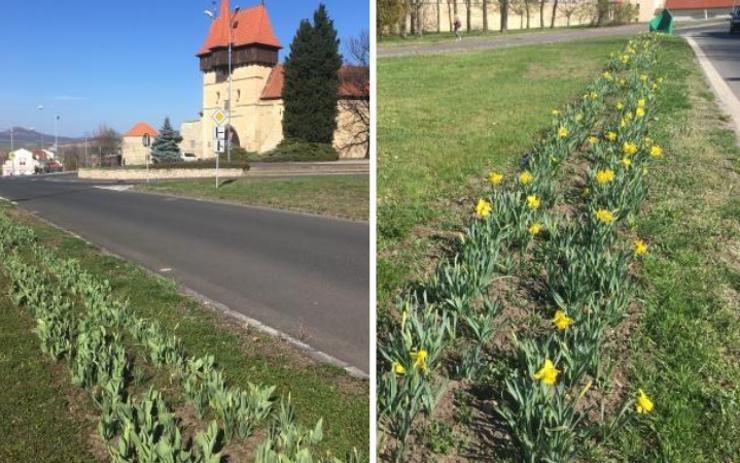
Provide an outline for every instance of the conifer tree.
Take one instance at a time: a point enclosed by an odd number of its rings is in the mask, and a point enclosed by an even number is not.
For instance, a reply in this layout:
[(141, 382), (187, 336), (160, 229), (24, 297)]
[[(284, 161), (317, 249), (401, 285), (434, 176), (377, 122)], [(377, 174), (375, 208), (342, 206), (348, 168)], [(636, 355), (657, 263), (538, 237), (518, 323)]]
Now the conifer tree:
[(154, 163), (176, 162), (181, 160), (179, 144), (183, 139), (179, 132), (172, 128), (169, 118), (167, 116), (159, 132), (159, 136), (153, 141), (151, 149), (151, 156)]
[(342, 63), (342, 57), (339, 51), (339, 42), (333, 22), (328, 16), (325, 5), (320, 4), (314, 15), (313, 24), (307, 19), (302, 21), (291, 44), (290, 53), (285, 62), (284, 69), (285, 81), (283, 89), (284, 116), (283, 121), (283, 133), (285, 138), (310, 142), (331, 143), (336, 126), (337, 102), (339, 83), (338, 72)]

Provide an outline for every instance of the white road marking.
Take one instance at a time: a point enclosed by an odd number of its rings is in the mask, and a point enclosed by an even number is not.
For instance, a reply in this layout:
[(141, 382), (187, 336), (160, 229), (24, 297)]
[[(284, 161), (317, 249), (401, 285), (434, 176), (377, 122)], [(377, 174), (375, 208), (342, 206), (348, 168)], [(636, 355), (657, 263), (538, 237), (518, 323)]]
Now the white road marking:
[(134, 185), (95, 185), (94, 188), (106, 190), (117, 191), (125, 191), (129, 190), (134, 187), (132, 186)]
[(696, 55), (705, 75), (710, 83), (713, 90), (720, 102), (720, 106), (732, 117), (734, 128), (739, 140), (740, 138), (740, 102), (703, 51), (693, 38), (689, 36), (683, 36)]
[(167, 267), (165, 268), (161, 268), (159, 271), (164, 273), (172, 271), (172, 268)]

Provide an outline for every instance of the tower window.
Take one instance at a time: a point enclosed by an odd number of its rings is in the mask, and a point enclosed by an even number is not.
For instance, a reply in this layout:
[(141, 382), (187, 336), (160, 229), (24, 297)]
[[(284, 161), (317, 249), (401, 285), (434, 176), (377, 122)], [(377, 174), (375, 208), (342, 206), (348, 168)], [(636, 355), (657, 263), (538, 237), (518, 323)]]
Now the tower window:
[(220, 103), (220, 92), (216, 92), (216, 102), (217, 104)]
[(240, 101), (240, 97), (241, 93), (240, 89), (237, 89), (236, 102)]

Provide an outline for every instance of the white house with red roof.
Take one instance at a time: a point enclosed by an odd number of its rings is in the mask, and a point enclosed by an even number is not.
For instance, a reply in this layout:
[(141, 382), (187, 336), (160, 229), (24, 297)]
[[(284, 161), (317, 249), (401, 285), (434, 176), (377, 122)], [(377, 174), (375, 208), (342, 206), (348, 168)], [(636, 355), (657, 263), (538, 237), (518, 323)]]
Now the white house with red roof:
[[(282, 129), (283, 104), (282, 100), (283, 68), (278, 62), (278, 53), (282, 46), (274, 33), (266, 7), (262, 4), (232, 12), (228, 0), (221, 0), (219, 15), (212, 23), (204, 44), (197, 53), (203, 78), (202, 114), (200, 120), (182, 123), (180, 131), (184, 141), (180, 145), (183, 152), (190, 152), (201, 158), (214, 157), (214, 132), (217, 124), (212, 116), (218, 110), (231, 110), (230, 132), (234, 145), (238, 145), (250, 152), (266, 152), (276, 147), (283, 138)], [(366, 144), (357, 143), (357, 138), (367, 134), (367, 129), (360, 126), (368, 118), (358, 117), (358, 103), (369, 100), (369, 90), (366, 85), (357, 83), (363, 72), (367, 76), (367, 68), (344, 67), (340, 72), (338, 127), (334, 139), (335, 147), (343, 158), (360, 158), (366, 155)], [(229, 24), (232, 24), (232, 80), (231, 101), (229, 101), (228, 72)], [(359, 105), (363, 109), (369, 105)]]
[(123, 165), (141, 165), (146, 164), (148, 156), (150, 155), (150, 148), (145, 146), (143, 142), (144, 135), (148, 135), (152, 142), (159, 134), (158, 130), (153, 127), (149, 124), (145, 122), (138, 122), (122, 136), (121, 152)]

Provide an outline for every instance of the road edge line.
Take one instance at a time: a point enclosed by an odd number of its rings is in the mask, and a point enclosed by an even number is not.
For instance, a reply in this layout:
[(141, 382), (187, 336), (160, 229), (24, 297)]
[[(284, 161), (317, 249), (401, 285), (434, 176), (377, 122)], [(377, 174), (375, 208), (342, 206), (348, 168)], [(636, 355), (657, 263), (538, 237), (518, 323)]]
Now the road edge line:
[(709, 82), (715, 96), (719, 101), (720, 108), (728, 114), (732, 119), (736, 136), (736, 144), (740, 146), (740, 102), (721, 76), (699, 45), (689, 36), (683, 36), (684, 40), (690, 45), (699, 63), (706, 78)]

